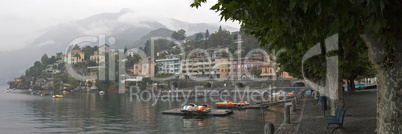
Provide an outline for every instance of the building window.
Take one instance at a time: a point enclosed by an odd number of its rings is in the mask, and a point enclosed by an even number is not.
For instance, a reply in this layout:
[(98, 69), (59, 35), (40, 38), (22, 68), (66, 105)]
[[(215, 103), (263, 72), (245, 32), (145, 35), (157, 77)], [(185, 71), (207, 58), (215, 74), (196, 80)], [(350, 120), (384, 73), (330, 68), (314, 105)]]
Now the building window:
[(265, 73), (267, 73), (267, 68), (265, 68)]

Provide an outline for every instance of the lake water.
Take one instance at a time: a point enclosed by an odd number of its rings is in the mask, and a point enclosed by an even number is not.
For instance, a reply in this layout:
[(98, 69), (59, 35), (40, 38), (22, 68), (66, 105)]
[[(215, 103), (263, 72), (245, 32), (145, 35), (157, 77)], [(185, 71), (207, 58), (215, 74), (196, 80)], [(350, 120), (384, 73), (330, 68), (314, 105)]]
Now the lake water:
[[(173, 101), (167, 102), (159, 101), (153, 106), (154, 101), (137, 101), (135, 97), (131, 103), (129, 94), (107, 94), (102, 96), (95, 93), (71, 93), (64, 95), (64, 98), (53, 98), (49, 96), (31, 95), (27, 90), (13, 90), (9, 93), (5, 93), (6, 88), (2, 88), (0, 94), (0, 133), (195, 133), (264, 133), (264, 127), (267, 122), (272, 122), (277, 128), (283, 120), (282, 108), (277, 108), (273, 107), (265, 111), (255, 110), (235, 110), (233, 115), (222, 117), (189, 117), (174, 115), (164, 115), (160, 113), (165, 110), (182, 107), (183, 101)], [(209, 103), (213, 107), (214, 102), (209, 99), (206, 100), (202, 99), (198, 99), (197, 104)], [(188, 103), (196, 101), (194, 99), (190, 99)]]

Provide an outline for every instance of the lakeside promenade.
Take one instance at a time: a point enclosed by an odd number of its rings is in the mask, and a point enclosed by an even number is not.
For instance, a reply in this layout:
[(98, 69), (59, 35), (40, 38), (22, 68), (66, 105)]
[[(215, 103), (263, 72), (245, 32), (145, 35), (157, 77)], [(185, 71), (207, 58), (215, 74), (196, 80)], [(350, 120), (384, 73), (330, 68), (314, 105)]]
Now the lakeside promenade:
[[(344, 97), (346, 106), (346, 111), (344, 119), (343, 128), (338, 129), (333, 132), (333, 134), (348, 134), (352, 133), (371, 134), (375, 134), (376, 124), (376, 119), (377, 97), (377, 89), (366, 89), (362, 90), (358, 90), (354, 92), (345, 93)], [(310, 134), (329, 133), (338, 125), (331, 125), (327, 130), (327, 124), (324, 119), (324, 112), (319, 109), (318, 100), (316, 100), (308, 93), (301, 101), (296, 112), (291, 112), (291, 124), (282, 124), (278, 129), (276, 133), (281, 134), (287, 134), (291, 133), (298, 134)], [(325, 113), (328, 116), (330, 112), (328, 109)]]

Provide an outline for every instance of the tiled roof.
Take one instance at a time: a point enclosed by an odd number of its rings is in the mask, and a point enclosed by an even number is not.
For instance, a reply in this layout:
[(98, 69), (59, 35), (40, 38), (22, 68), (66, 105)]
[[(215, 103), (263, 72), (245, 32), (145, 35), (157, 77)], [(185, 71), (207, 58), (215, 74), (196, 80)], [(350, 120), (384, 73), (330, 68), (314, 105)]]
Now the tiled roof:
[(69, 53), (82, 53), (82, 51), (78, 50), (74, 50)]

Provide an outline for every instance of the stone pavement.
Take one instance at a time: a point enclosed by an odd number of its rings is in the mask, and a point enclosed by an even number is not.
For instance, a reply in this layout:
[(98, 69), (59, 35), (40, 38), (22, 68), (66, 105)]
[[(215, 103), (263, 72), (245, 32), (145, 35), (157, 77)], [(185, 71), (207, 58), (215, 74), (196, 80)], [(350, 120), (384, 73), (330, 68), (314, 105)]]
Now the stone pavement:
[[(368, 89), (364, 90), (357, 91), (353, 93), (346, 93), (344, 97), (346, 106), (346, 110), (343, 127), (334, 131), (334, 134), (342, 134), (346, 133), (355, 134), (371, 134), (375, 133), (376, 125), (376, 119), (377, 97), (377, 89)], [(300, 116), (292, 116), (294, 123), (291, 123), (290, 133), (305, 134), (322, 134), (329, 133), (333, 130), (331, 128), (334, 128), (338, 125), (330, 125), (330, 129), (326, 129), (327, 124), (326, 123), (323, 116), (323, 111), (320, 111), (317, 100), (314, 100), (312, 96), (308, 94), (302, 102), (306, 105), (302, 105), (300, 111)], [(327, 116), (329, 113), (329, 109), (325, 113)]]

